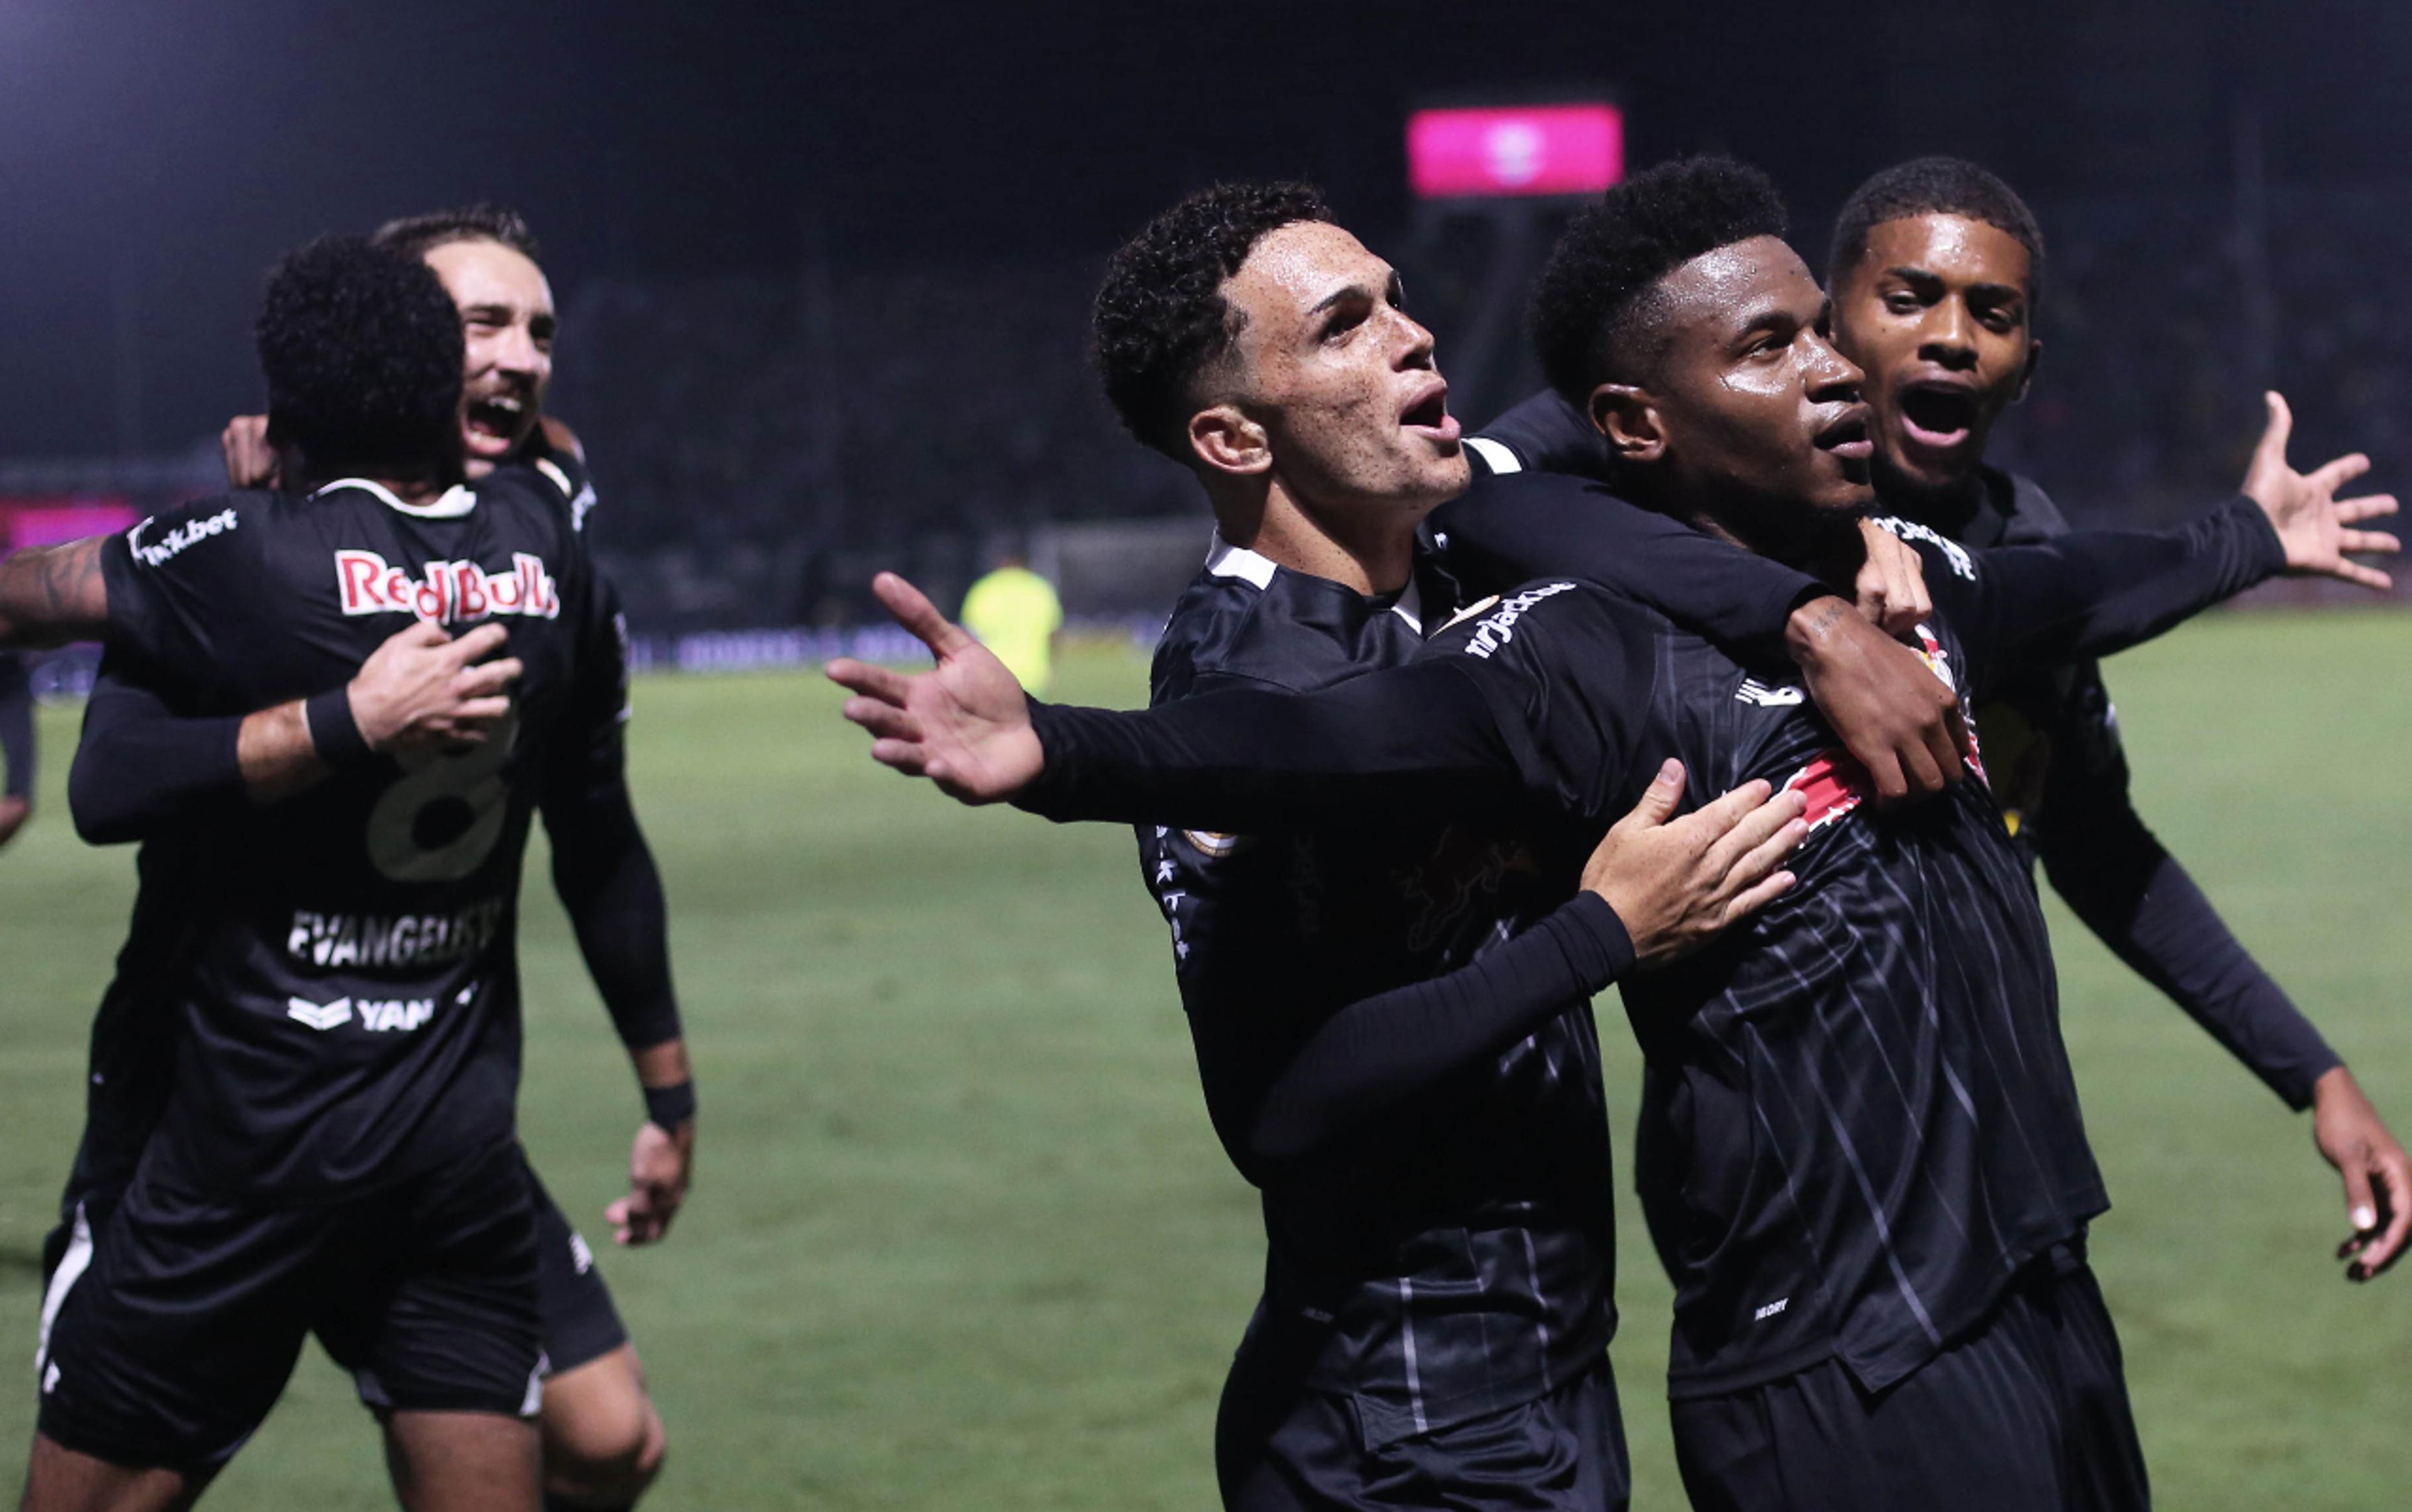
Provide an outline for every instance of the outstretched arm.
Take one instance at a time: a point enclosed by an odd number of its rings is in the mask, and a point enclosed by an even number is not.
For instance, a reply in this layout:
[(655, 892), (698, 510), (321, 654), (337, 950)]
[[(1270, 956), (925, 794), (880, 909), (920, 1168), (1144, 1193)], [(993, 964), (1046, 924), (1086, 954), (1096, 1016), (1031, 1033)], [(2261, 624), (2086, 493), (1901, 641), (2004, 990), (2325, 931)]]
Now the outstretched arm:
[(0, 560), (0, 648), (39, 648), (103, 639), (109, 627), (109, 598), (102, 573), (101, 551), (108, 537), (93, 536), (54, 546), (25, 549)]
[(2122, 960), (2172, 1000), (2295, 1109), (2312, 1108), (2316, 1145), (2343, 1177), (2352, 1236), (2340, 1258), (2353, 1258), (2351, 1279), (2361, 1280), (2390, 1265), (2412, 1228), (2412, 1162), (2322, 1036), (2237, 939), (2181, 864), (2163, 848), (2132, 807), (2127, 768), (2098, 671), (2088, 666), (2061, 703), (2049, 733), (2053, 748), (2037, 833), (2037, 851), (2053, 887), (2078, 915)]
[(1560, 572), (1604, 584), (1655, 609), (1684, 626), (1748, 654), (1793, 660), (1802, 669), (1807, 690), (1846, 747), (1868, 768), (1881, 802), (1939, 791), (1963, 776), (1958, 707), (1914, 653), (1892, 639), (1927, 617), (1933, 608), (1917, 554), (1872, 524), (1866, 525), (1867, 560), (1856, 581), (1857, 608), (1815, 578), (1625, 501), (1596, 481), (1529, 476), (1478, 480), (1472, 492), (1436, 514), (1434, 527), (1452, 570), (1470, 585), (1489, 592)]
[(858, 694), (844, 706), (846, 717), (874, 733), (873, 756), (974, 805), (1007, 800), (1056, 820), (1111, 820), (1240, 831), (1375, 818), (1411, 809), (1442, 816), (1500, 813), (1515, 803), (1522, 791), (1518, 757), (1479, 689), (1443, 660), (1426, 659), (1307, 695), (1233, 689), (1125, 713), (1046, 705), (1028, 698), (1004, 665), (899, 577), (881, 573), (874, 587), (888, 608), (938, 659), (934, 671), (912, 676), (850, 660), (831, 662), (827, 675)]

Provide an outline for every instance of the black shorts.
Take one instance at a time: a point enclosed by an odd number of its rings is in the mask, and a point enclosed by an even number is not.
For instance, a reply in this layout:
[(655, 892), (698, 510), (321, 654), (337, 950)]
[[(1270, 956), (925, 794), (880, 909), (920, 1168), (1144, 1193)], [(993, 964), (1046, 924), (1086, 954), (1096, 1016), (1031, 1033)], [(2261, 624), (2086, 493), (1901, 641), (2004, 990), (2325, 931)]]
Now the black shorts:
[(1352, 1512), (1375, 1508), (1530, 1509), (1534, 1512), (1623, 1512), (1629, 1501), (1629, 1466), (1612, 1373), (1604, 1358), (1578, 1379), (1531, 1402), (1395, 1442), (1369, 1443), (1349, 1398), (1326, 1393), (1283, 1390), (1243, 1362), (1227, 1383), (1216, 1430), (1217, 1474), (1227, 1512)]
[(314, 1206), (269, 1207), (205, 1201), (140, 1176), (106, 1214), (83, 1210), (47, 1289), (37, 1371), (40, 1431), (66, 1447), (122, 1465), (202, 1469), (225, 1462), (257, 1426), (281, 1392), (310, 1332), (360, 1382), (363, 1398), (398, 1409), (532, 1414), (539, 1402), (538, 1248), (533, 1191), (517, 1147), (508, 1145), (366, 1196)]
[(1962, 1512), (2137, 1512), (2151, 1505), (2145, 1469), (2126, 1395), (2120, 1347), (2096, 1283), (2079, 1252), (2060, 1249), (2030, 1269), (1978, 1329), (1881, 1394), (1867, 1393), (1837, 1360), (1735, 1393), (1672, 1403), (1672, 1423), (1684, 1485), (1698, 1512), (1883, 1512), (1947, 1507)]
[(539, 1263), (538, 1293), (546, 1372), (560, 1374), (588, 1363), (624, 1345), (629, 1338), (590, 1247), (549, 1195), (530, 1167), (527, 1178), (535, 1198)]

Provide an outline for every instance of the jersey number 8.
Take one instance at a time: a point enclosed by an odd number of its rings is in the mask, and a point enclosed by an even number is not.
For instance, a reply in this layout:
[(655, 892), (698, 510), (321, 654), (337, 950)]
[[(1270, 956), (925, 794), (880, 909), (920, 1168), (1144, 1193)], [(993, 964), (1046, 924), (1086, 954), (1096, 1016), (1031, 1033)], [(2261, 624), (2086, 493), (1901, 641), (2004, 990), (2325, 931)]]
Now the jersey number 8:
[(366, 836), (368, 857), (380, 873), (397, 882), (449, 882), (470, 876), (487, 859), (501, 836), (507, 815), (507, 786), (502, 775), (517, 734), (516, 711), (493, 727), (482, 744), (451, 753), (421, 748), (396, 754), (404, 773), (387, 789), (370, 814)]

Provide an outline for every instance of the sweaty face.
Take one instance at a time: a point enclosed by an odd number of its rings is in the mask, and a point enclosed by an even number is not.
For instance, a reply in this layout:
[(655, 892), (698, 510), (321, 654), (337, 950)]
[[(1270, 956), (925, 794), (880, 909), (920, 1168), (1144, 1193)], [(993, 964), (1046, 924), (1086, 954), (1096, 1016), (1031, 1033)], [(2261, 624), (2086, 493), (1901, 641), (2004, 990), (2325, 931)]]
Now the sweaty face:
[(1266, 234), (1223, 287), (1224, 299), (1245, 317), (1229, 365), (1229, 397), (1268, 433), (1276, 477), (1309, 510), (1359, 513), (1368, 508), (1408, 510), (1419, 516), (1464, 490), (1471, 477), (1457, 419), (1447, 411), (1448, 387), (1435, 370), (1433, 336), (1405, 313), (1397, 273), (1347, 232), (1327, 223), (1298, 223)]
[(1866, 371), (1881, 469), (1917, 492), (1948, 492), (1975, 476), (1993, 425), (2022, 391), (2037, 348), (2030, 330), (2028, 253), (2016, 238), (1988, 223), (1935, 213), (1886, 222), (1870, 230), (1865, 253), (1851, 269), (1836, 271), (1834, 327), (1839, 346)]
[(512, 453), (537, 424), (550, 377), (555, 318), (549, 285), (535, 261), (500, 242), (480, 239), (446, 243), (428, 250), (423, 259), (439, 276), (462, 315), (465, 345), (463, 442), (470, 477), (481, 477)]
[(1868, 409), (1860, 400), (1860, 371), (1837, 352), (1828, 337), (1825, 298), (1797, 253), (1778, 237), (1760, 237), (1721, 247), (1681, 266), (1658, 283), (1650, 315), (1663, 334), (1664, 346), (1645, 388), (1666, 439), (1662, 464), (1674, 506), (1736, 523), (1751, 513), (1859, 512), (1871, 503)]

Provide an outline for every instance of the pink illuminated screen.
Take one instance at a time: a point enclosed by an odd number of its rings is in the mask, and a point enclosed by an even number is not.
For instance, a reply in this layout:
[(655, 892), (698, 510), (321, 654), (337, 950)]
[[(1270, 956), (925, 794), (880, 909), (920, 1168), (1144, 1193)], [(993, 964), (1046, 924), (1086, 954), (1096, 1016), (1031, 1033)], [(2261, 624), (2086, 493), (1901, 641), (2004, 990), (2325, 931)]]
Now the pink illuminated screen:
[(112, 533), (128, 528), (141, 517), (125, 500), (111, 497), (17, 499), (0, 498), (0, 542), (14, 550), (52, 544), (94, 535)]
[(1412, 113), (1407, 125), (1407, 142), (1411, 186), (1422, 198), (1595, 194), (1621, 181), (1623, 166), (1622, 116), (1617, 107), (1596, 103), (1492, 108), (1425, 110)]

